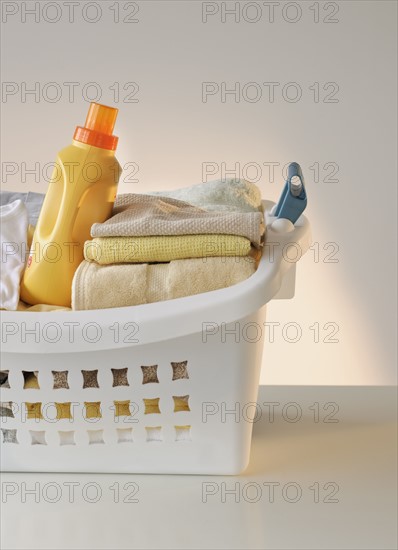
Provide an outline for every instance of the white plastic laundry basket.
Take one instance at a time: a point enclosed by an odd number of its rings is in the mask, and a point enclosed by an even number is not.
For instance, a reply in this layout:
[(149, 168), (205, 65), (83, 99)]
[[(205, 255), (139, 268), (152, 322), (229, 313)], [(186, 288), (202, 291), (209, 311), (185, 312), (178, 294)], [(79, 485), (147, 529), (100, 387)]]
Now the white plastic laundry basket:
[(132, 307), (91, 311), (34, 313), (24, 312), (2, 312), (1, 467), (3, 471), (172, 473), (199, 474), (237, 474), (245, 468), (249, 459), (253, 416), (257, 394), (265, 329), (265, 304), (274, 297), (292, 297), (294, 289), (295, 263), (310, 246), (310, 227), (303, 215), (294, 226), (285, 220), (275, 220), (269, 213), (273, 204), (265, 201), (267, 229), (266, 245), (257, 272), (247, 280), (229, 288), (165, 302)]

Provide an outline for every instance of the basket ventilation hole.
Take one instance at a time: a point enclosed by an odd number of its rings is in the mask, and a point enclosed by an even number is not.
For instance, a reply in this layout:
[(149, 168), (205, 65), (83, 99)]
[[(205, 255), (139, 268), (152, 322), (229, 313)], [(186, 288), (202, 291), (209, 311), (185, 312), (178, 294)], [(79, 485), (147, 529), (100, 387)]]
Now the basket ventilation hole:
[(189, 399), (189, 395), (184, 395), (186, 396), (173, 396), (174, 404), (174, 412), (190, 411), (189, 402), (188, 404)]
[(45, 431), (35, 431), (29, 430), (29, 431), (31, 438), (31, 445), (47, 445), (47, 443), (45, 437)]
[(128, 368), (115, 369), (113, 368), (111, 369), (113, 376), (113, 387), (122, 386), (129, 386), (128, 377), (127, 379)]
[(9, 371), (7, 370), (3, 371), (0, 371), (0, 387), (3, 388), (10, 388), (9, 379)]
[(82, 370), (83, 380), (83, 389), (90, 388), (99, 388), (98, 379), (97, 380), (98, 374), (98, 370)]
[(25, 404), (27, 412), (27, 419), (31, 419), (38, 420), (43, 419), (43, 416), (41, 410), (42, 403), (40, 402), (34, 403), (30, 403), (26, 402)]
[(159, 406), (159, 402), (160, 398), (145, 399), (146, 398), (143, 399), (145, 408), (144, 413), (145, 414), (160, 414), (161, 412)]
[(182, 426), (175, 426), (176, 436), (175, 442), (176, 441), (189, 441), (191, 440), (191, 436), (190, 432), (191, 426), (189, 425), (184, 425)]
[(163, 441), (162, 433), (162, 429), (160, 425), (156, 427), (146, 427), (147, 438), (146, 439), (147, 442)]
[(89, 438), (89, 445), (96, 444), (103, 444), (105, 443), (103, 437), (103, 429), (98, 429), (100, 430), (89, 430), (87, 431)]
[(159, 383), (159, 381), (157, 373), (158, 365), (153, 365), (151, 366), (141, 366), (142, 371), (143, 375), (143, 379), (142, 384), (155, 383)]
[(17, 439), (17, 430), (15, 429), (1, 429), (3, 436), (3, 443), (12, 443), (17, 444), (19, 443)]
[(1, 402), (0, 405), (0, 417), (5, 417), (14, 418), (13, 405), (14, 404), (11, 401), (7, 402)]
[(52, 371), (53, 377), (53, 389), (69, 389), (68, 380), (68, 371)]
[(102, 418), (101, 407), (101, 402), (84, 402), (86, 415), (86, 419), (89, 419)]
[(189, 376), (187, 367), (188, 361), (184, 361), (180, 362), (171, 362), (171, 364), (173, 371), (173, 375), (172, 380), (174, 381), (182, 379), (189, 379)]
[(115, 417), (126, 416), (131, 416), (130, 406), (130, 402), (129, 400), (125, 400), (123, 401), (114, 401), (115, 411)]
[(117, 428), (118, 441), (116, 442), (121, 443), (133, 442), (132, 432), (132, 428)]
[(22, 371), (22, 372), (24, 379), (24, 385), (23, 389), (40, 389), (39, 383), (38, 380), (38, 371)]
[(57, 403), (56, 401), (55, 405), (57, 414), (56, 418), (58, 419), (56, 420), (67, 419), (72, 419), (71, 406), (71, 402)]
[(61, 446), (68, 445), (76, 445), (74, 437), (75, 432), (73, 430), (71, 431), (60, 431), (58, 432), (60, 440), (60, 444)]

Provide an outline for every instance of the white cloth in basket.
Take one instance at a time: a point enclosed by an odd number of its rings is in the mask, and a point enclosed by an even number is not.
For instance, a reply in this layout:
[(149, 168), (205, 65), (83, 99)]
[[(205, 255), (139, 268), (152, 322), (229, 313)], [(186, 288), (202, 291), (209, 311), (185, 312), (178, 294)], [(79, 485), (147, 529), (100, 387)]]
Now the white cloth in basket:
[(27, 239), (28, 215), (26, 207), (20, 199), (0, 207), (0, 228), (1, 250), (1, 268), (0, 301), (0, 309), (16, 310), (19, 302), (19, 297), (21, 276), (24, 268), (27, 250)]

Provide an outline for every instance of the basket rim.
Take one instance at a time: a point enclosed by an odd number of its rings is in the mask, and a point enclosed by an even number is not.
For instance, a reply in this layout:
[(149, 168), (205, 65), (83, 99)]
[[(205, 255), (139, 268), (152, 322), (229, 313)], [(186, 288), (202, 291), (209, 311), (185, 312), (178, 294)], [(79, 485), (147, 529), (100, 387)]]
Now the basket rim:
[[(265, 246), (256, 272), (247, 279), (230, 287), (191, 296), (155, 303), (117, 308), (77, 311), (24, 312), (16, 311), (1, 311), (1, 353), (64, 353), (122, 348), (158, 342), (201, 332), (203, 322), (211, 322), (219, 325), (223, 323), (227, 324), (250, 315), (270, 301), (277, 293), (281, 286), (283, 277), (308, 249), (311, 243), (310, 224), (306, 216), (301, 216), (291, 231), (286, 233), (274, 232), (271, 223), (276, 220), (271, 213), (274, 203), (270, 201), (263, 201), (265, 220), (267, 228)], [(96, 341), (92, 338), (88, 341), (83, 329), (89, 325), (94, 329), (96, 324), (101, 328), (101, 338)], [(63, 333), (57, 341), (44, 337), (44, 331), (48, 331), (49, 325), (58, 325)], [(301, 253), (297, 259), (288, 259), (285, 253), (286, 248), (293, 245), (300, 247)], [(115, 333), (115, 326), (122, 330), (130, 329), (129, 336), (116, 342)], [(73, 333), (73, 341), (71, 341), (71, 326), (75, 323), (80, 326)], [(36, 336), (32, 333), (26, 334), (26, 330), (32, 330), (33, 326), (37, 332)], [(26, 339), (22, 342), (22, 330), (24, 326)], [(134, 327), (138, 330), (133, 335)]]

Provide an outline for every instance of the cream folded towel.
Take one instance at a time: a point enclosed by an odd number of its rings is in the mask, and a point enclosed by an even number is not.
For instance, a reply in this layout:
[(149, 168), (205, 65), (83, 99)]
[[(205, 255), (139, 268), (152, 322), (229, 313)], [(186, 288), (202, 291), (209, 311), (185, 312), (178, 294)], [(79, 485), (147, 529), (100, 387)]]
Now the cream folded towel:
[(178, 260), (161, 264), (126, 264), (102, 266), (96, 263), (83, 261), (75, 273), (72, 285), (72, 309), (77, 310), (99, 309), (130, 306), (156, 302), (198, 294), (231, 286), (245, 280), (256, 271), (256, 260), (251, 257), (212, 257), (214, 258)]
[(20, 300), (16, 311), (33, 312), (39, 312), (66, 311), (70, 311), (72, 308), (66, 307), (53, 305), (41, 304), (37, 304), (32, 306)]
[[(150, 195), (169, 197), (186, 202), (204, 209), (209, 210), (236, 212), (249, 212), (262, 211), (262, 206), (261, 193), (258, 187), (254, 184), (243, 179), (227, 178), (229, 179), (218, 180), (197, 184), (189, 187), (167, 191), (150, 192)], [(115, 203), (117, 207), (123, 195), (119, 195)]]
[[(95, 223), (91, 229), (91, 237), (122, 237), (195, 235), (204, 234), (225, 234), (246, 237), (256, 246), (260, 245), (264, 229), (263, 213), (259, 211), (242, 212), (216, 211), (212, 210), (208, 211), (188, 203), (168, 197), (142, 194), (125, 194), (117, 197), (113, 211), (113, 216), (103, 223)], [(207, 184), (211, 190), (211, 185)]]

